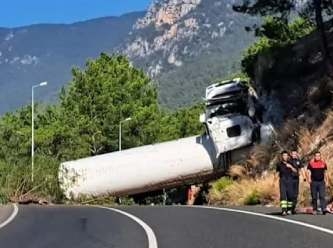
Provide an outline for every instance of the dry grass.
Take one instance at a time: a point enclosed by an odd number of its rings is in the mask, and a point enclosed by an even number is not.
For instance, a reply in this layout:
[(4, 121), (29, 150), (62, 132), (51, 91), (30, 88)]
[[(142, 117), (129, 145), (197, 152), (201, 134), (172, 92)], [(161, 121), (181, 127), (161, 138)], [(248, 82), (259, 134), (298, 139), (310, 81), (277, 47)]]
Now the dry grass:
[(260, 176), (265, 172), (270, 169), (276, 158), (276, 150), (275, 146), (270, 146), (256, 145), (252, 150), (250, 153), (248, 158), (245, 162), (243, 166), (244, 166), (247, 172), (246, 174), (251, 177), (254, 178), (258, 176)]
[(332, 152), (333, 132), (333, 112), (327, 113), (327, 117), (322, 124), (318, 128), (311, 130), (308, 128), (301, 128), (298, 133), (299, 141), (299, 149), (302, 154), (307, 155), (312, 155), (313, 151), (320, 150), (323, 154), (326, 159), (331, 159)]
[(299, 126), (299, 124), (297, 120), (293, 119), (291, 120), (287, 120), (283, 126), (278, 132), (278, 137), (277, 142), (280, 150), (283, 150), (287, 148), (287, 147), (291, 147), (294, 148), (298, 138), (297, 137), (297, 133)]
[(303, 207), (305, 206), (309, 206), (312, 204), (310, 204), (311, 202), (310, 187), (308, 182), (300, 181), (299, 193), (298, 200), (298, 205)]
[(210, 192), (211, 203), (215, 204), (230, 205), (242, 205), (263, 204), (276, 203), (278, 200), (278, 182), (274, 180), (274, 176), (272, 172), (264, 177), (256, 179), (248, 178), (242, 179), (231, 184), (222, 190), (218, 192), (219, 191)]
[[(250, 178), (245, 178), (234, 182), (226, 187), (222, 190), (216, 190), (218, 189), (211, 190), (209, 196), (212, 204), (219, 205), (229, 205), (233, 206), (246, 205), (256, 204), (269, 205), (279, 206), (279, 192), (278, 179), (274, 177), (274, 173), (271, 172), (266, 175), (256, 179)], [(298, 202), (299, 206), (309, 206), (311, 201), (309, 187), (309, 183), (301, 181), (300, 185), (300, 189)], [(333, 170), (331, 170), (331, 174), (333, 175)]]
[(298, 134), (299, 138), (299, 143), (298, 148), (301, 154), (305, 155), (308, 151), (312, 151), (315, 147), (313, 140), (312, 134), (311, 133), (309, 129), (305, 128), (301, 128)]
[(248, 177), (248, 172), (246, 168), (242, 165), (234, 165), (230, 167), (228, 174), (231, 178), (236, 179), (243, 179)]

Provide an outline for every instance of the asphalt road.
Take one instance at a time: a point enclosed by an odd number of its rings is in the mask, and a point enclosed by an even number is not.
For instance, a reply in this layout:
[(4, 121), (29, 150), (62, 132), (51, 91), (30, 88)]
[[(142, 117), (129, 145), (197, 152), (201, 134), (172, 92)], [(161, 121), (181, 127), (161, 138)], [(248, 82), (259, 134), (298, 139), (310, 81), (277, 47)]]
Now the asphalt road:
[(141, 226), (127, 217), (115, 212), (103, 209), (78, 207), (19, 207), (19, 212), (15, 219), (3, 229), (0, 229), (0, 247), (3, 248), (95, 248), (136, 248), (148, 246), (146, 235)]
[(292, 247), (297, 248), (332, 247), (333, 235), (331, 235), (300, 226), (261, 217), (238, 213), (221, 211), (212, 209), (188, 208), (158, 208), (144, 207), (142, 208), (125, 208), (125, 210), (139, 217), (149, 225), (155, 232), (160, 248), (182, 247), (185, 248), (249, 248), (288, 248)]
[[(333, 235), (306, 227), (263, 217), (255, 216), (242, 213), (222, 211), (211, 209), (176, 207), (128, 207), (120, 209), (134, 215), (150, 226), (156, 236), (159, 248), (253, 248), (277, 248), (281, 247), (286, 248), (293, 247), (297, 248), (332, 247)], [(62, 248), (87, 247), (92, 248), (107, 247), (148, 248), (147, 234), (142, 227), (132, 219), (120, 213), (98, 208), (70, 207), (20, 207), (18, 215), (13, 221), (0, 231), (0, 247), (13, 248)]]
[(4, 206), (0, 206), (0, 227), (2, 222), (3, 224), (8, 218), (9, 220), (9, 218), (13, 211), (13, 207), (11, 205), (8, 205)]

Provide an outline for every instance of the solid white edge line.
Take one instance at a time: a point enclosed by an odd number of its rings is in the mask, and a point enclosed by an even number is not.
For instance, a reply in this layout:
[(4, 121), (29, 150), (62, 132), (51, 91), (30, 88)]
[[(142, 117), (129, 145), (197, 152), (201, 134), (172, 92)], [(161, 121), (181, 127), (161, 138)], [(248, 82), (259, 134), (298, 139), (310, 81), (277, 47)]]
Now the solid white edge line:
[(146, 233), (148, 240), (148, 247), (151, 248), (158, 248), (157, 238), (156, 237), (154, 232), (150, 226), (149, 226), (143, 221), (137, 217), (124, 211), (118, 209), (100, 206), (96, 206), (96, 207), (113, 211), (121, 214), (124, 215), (138, 223), (144, 230)]
[(13, 210), (11, 214), (4, 222), (0, 223), (0, 229), (1, 229), (7, 225), (12, 221), (13, 221), (16, 216), (17, 216), (18, 212), (18, 206), (16, 204), (12, 204), (13, 208)]
[(229, 208), (224, 208), (205, 206), (186, 206), (184, 207), (192, 208), (207, 209), (224, 211), (244, 214), (261, 217), (269, 219), (275, 220), (305, 227), (319, 231), (332, 235), (333, 235), (333, 230), (331, 229), (326, 228), (307, 223), (301, 221), (293, 220), (275, 216), (259, 213), (248, 211), (235, 209)]

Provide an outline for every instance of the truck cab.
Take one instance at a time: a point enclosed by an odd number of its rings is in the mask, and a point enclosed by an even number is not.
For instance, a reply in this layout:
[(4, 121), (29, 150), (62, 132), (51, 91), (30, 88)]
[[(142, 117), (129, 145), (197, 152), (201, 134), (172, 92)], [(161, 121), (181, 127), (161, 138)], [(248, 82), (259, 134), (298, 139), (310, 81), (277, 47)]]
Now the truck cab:
[(207, 134), (213, 141), (216, 151), (217, 161), (221, 160), (224, 164), (228, 163), (228, 153), (234, 150), (248, 146), (260, 141), (260, 112), (258, 108), (259, 104), (257, 96), (253, 88), (251, 88), (247, 82), (238, 78), (230, 80), (224, 81), (210, 85), (206, 89), (205, 100), (206, 108), (205, 113), (200, 116), (200, 122), (205, 125)]

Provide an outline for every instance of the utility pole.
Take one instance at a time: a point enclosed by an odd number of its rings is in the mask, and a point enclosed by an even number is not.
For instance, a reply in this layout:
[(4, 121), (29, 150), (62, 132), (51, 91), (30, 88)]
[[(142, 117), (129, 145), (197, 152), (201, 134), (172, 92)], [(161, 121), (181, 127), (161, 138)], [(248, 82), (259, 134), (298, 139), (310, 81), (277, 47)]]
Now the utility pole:
[(31, 180), (33, 183), (34, 179), (34, 89), (38, 87), (46, 86), (47, 84), (46, 80), (45, 82), (42, 82), (39, 84), (32, 86), (31, 91)]

